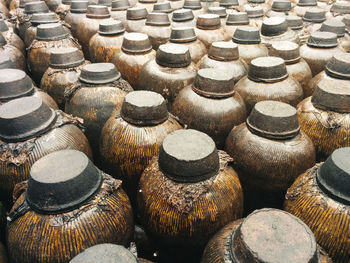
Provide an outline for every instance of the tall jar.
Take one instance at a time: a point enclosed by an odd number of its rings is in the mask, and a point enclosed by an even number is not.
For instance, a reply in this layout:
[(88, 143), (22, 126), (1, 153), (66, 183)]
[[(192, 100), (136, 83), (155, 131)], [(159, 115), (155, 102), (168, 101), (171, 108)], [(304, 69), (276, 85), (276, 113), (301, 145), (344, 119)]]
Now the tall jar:
[(172, 109), (172, 113), (180, 119), (189, 128), (198, 130), (207, 134), (213, 139), (218, 149), (224, 148), (226, 138), (233, 127), (244, 122), (246, 118), (246, 110), (244, 102), (240, 95), (233, 90), (235, 82), (234, 74), (223, 72), (222, 70), (209, 68), (210, 69), (200, 69), (197, 73), (194, 83), (182, 89), (174, 102)]
[(13, 28), (9, 27), (8, 26), (4, 19), (0, 19), (0, 31), (6, 40), (9, 44), (15, 47), (21, 51), (25, 54), (25, 47), (23, 42), (21, 38), (14, 32)]
[(233, 36), (236, 30), (239, 26), (249, 25), (249, 20), (248, 16), (246, 12), (236, 12), (234, 13), (229, 13), (225, 24), (224, 27), (227, 32), (230, 36)]
[(127, 10), (127, 9), (131, 7), (130, 2), (127, 0), (115, 0), (117, 1), (112, 1), (111, 12), (111, 17), (112, 19), (121, 21), (123, 23), (124, 27), (126, 27), (126, 23), (127, 17), (126, 18)]
[(8, 43), (7, 42), (5, 38), (1, 33), (0, 35), (0, 57), (9, 57), (12, 62), (16, 68), (17, 68), (24, 71), (26, 70), (26, 60), (23, 54), (20, 50), (13, 46)]
[(185, 0), (183, 6), (184, 9), (188, 9), (192, 10), (192, 12), (196, 20), (199, 15), (205, 13), (204, 9), (202, 7), (200, 0)]
[(147, 10), (143, 7), (132, 7), (134, 8), (129, 8), (127, 11), (127, 18), (126, 25), (125, 27), (127, 32), (131, 33), (132, 32), (142, 32), (142, 30), (145, 25), (146, 19), (148, 14)]
[(159, 1), (157, 0), (138, 0), (138, 1), (135, 6), (135, 7), (140, 8), (145, 8), (149, 14), (150, 13), (151, 13), (153, 9), (153, 5)]
[(195, 27), (196, 25), (196, 20), (193, 13), (191, 9), (178, 9), (180, 10), (175, 10), (172, 15), (172, 22), (171, 24), (172, 28), (179, 27)]
[(325, 11), (319, 8), (311, 8), (307, 10), (304, 15), (303, 18), (304, 25), (306, 29), (310, 34), (319, 30), (320, 29), (322, 24), (326, 19)]
[(296, 32), (299, 38), (299, 45), (301, 45), (306, 44), (310, 36), (310, 34), (306, 29), (303, 22), (302, 18), (298, 16), (292, 15), (288, 15), (290, 16), (286, 16), (286, 20), (289, 28), (295, 32)]
[(78, 33), (77, 29), (79, 22), (85, 18), (86, 16), (87, 9), (88, 5), (88, 1), (77, 1), (73, 0), (70, 6), (70, 10), (65, 17), (65, 22), (70, 25), (70, 29), (73, 37), (77, 38), (78, 37)]
[[(64, 263), (87, 248), (100, 243), (113, 243), (128, 246), (132, 236), (133, 222), (131, 205), (127, 196), (121, 187), (121, 182), (100, 171), (84, 153), (74, 150), (62, 150), (47, 155), (36, 161), (31, 168), (27, 187), (24, 192), (17, 200), (9, 215), (8, 236), (8, 247), (10, 260), (14, 263), (30, 263), (34, 262), (43, 263), (51, 262)], [(48, 237), (43, 240), (42, 236)]]
[(262, 7), (260, 6), (255, 6), (248, 5), (244, 6), (244, 11), (247, 13), (250, 23), (251, 26), (256, 27), (260, 29), (262, 25), (264, 17), (264, 11)]
[(284, 197), (288, 188), (292, 185), (297, 176), (315, 164), (315, 149), (311, 139), (302, 131), (300, 131), (296, 109), (288, 104), (277, 101), (261, 101), (256, 104), (245, 123), (233, 128), (227, 138), (225, 150), (234, 159), (234, 166), (237, 171), (244, 190), (245, 204), (245, 212), (248, 214), (256, 209), (267, 207), (282, 208)]

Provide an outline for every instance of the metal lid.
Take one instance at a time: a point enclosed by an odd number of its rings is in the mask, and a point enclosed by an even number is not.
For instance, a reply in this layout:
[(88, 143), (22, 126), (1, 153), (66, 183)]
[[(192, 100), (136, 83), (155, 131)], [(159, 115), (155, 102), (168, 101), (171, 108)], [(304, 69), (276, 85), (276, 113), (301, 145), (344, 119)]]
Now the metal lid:
[(272, 8), (271, 9), (275, 11), (282, 12), (286, 12), (291, 10), (291, 2), (288, 0), (274, 0), (272, 4)]
[(320, 31), (325, 32), (332, 32), (336, 34), (337, 34), (338, 39), (339, 37), (343, 37), (345, 34), (345, 24), (337, 19), (329, 19), (325, 21), (324, 21), (321, 26)]
[(235, 259), (234, 262), (240, 263), (249, 262), (281, 262), (286, 259), (290, 263), (316, 263), (320, 262), (319, 255), (315, 238), (312, 232), (308, 226), (298, 218), (293, 215), (281, 210), (266, 208), (264, 209), (256, 210), (248, 216), (239, 227), (233, 231), (231, 241), (231, 257)]
[(189, 129), (187, 130), (177, 130), (168, 135), (164, 140), (159, 153), (159, 159), (158, 161), (160, 170), (169, 178), (177, 182), (186, 183), (194, 183), (206, 180), (215, 175), (219, 169), (219, 156), (214, 141), (206, 134), (196, 130)]
[(26, 3), (24, 7), (24, 11), (26, 14), (41, 13), (45, 13), (49, 12), (49, 8), (48, 7), (44, 1), (37, 1), (33, 2), (30, 2)]
[(37, 30), (36, 39), (42, 41), (50, 41), (63, 39), (67, 37), (68, 37), (69, 34), (68, 33), (63, 27), (61, 23), (52, 23), (48, 24), (41, 24), (37, 26)]
[(7, 25), (4, 20), (5, 19), (0, 19), (0, 32), (5, 32), (9, 30), (8, 26)]
[(54, 23), (58, 23), (60, 20), (56, 13), (50, 12), (48, 13), (37, 13), (33, 14), (30, 20), (32, 24), (39, 24)]
[(263, 17), (264, 15), (264, 11), (262, 6), (257, 6), (245, 5), (245, 11), (247, 14), (249, 18), (256, 18)]
[(151, 91), (139, 90), (141, 91), (134, 91), (129, 93), (125, 96), (121, 111), (121, 117), (126, 121), (135, 125), (144, 126), (158, 125), (158, 124), (162, 123), (168, 119), (168, 114), (167, 105), (165, 100), (162, 95)]
[(317, 23), (321, 23), (326, 20), (326, 17), (325, 12), (323, 9), (319, 8), (311, 8), (307, 10), (306, 11), (303, 17), (303, 20), (307, 22)]
[(153, 8), (153, 12), (157, 12), (170, 13), (172, 12), (172, 9), (169, 1), (167, 1), (163, 2), (154, 4)]
[(100, 187), (102, 181), (102, 177), (99, 171), (83, 152), (75, 150), (61, 150), (49, 154), (41, 158), (34, 163), (31, 168), (26, 195), (26, 199), (29, 205), (33, 210), (44, 213), (57, 213), (66, 211), (70, 211), (77, 208), (88, 199), (93, 196)]
[(192, 10), (190, 9), (178, 9), (180, 10), (175, 10), (172, 15), (172, 20), (175, 22), (179, 22), (190, 21), (194, 19), (194, 15)]
[(73, 47), (70, 47), (66, 48), (56, 48), (51, 50), (50, 57), (50, 62), (49, 66), (52, 68), (60, 68), (64, 69), (73, 68), (83, 64), (85, 61), (84, 57), (82, 53), (79, 49)]
[(112, 1), (112, 9), (110, 10), (114, 11), (117, 11), (126, 10), (131, 7), (130, 2), (127, 0), (114, 0), (116, 1)]
[(0, 69), (9, 69), (7, 68), (15, 69), (16, 67), (16, 66), (11, 59), (7, 54), (4, 54), (0, 56)]
[(199, 0), (185, 0), (183, 7), (184, 9), (188, 9), (197, 10), (202, 8), (201, 4)]
[(348, 1), (336, 1), (332, 6), (330, 10), (332, 12), (340, 14), (350, 14), (350, 2)]
[(81, 81), (90, 84), (104, 84), (112, 82), (119, 79), (121, 76), (120, 72), (117, 69), (112, 63), (91, 63), (93, 64), (88, 64), (83, 67), (80, 74), (79, 79)]
[(152, 50), (152, 46), (148, 36), (146, 34), (140, 33), (128, 33), (124, 35), (124, 37), (121, 49), (125, 52), (135, 54), (144, 53), (148, 52)]
[(318, 185), (323, 191), (333, 199), (337, 201), (346, 205), (350, 205), (350, 191), (349, 193), (350, 185), (350, 164), (349, 160), (350, 156), (350, 147), (346, 147), (342, 148), (336, 149), (318, 169), (317, 172), (316, 177)]
[(238, 6), (239, 4), (238, 0), (220, 0), (220, 6), (222, 6), (228, 8), (232, 6)]
[(148, 14), (146, 8), (140, 7), (132, 7), (134, 8), (129, 8), (127, 11), (127, 19), (130, 20), (139, 20), (146, 19)]
[(220, 28), (221, 24), (219, 15), (213, 14), (202, 14), (198, 15), (196, 24), (197, 28), (207, 30), (211, 30)]
[(208, 9), (208, 13), (215, 14), (219, 15), (220, 18), (226, 18), (227, 15), (226, 8), (222, 7), (218, 6), (220, 7), (212, 6), (214, 7), (209, 7)]
[(311, 33), (311, 34), (308, 40), (307, 45), (312, 47), (321, 48), (332, 48), (337, 46), (338, 44), (337, 40), (337, 36), (335, 33), (329, 32), (319, 32), (318, 31)]
[(87, 11), (86, 16), (88, 18), (94, 18), (99, 19), (104, 18), (108, 18), (110, 17), (110, 13), (107, 6), (94, 5), (90, 5), (87, 7)]
[(123, 24), (121, 21), (112, 19), (108, 19), (108, 20), (101, 21), (99, 24), (99, 28), (98, 33), (101, 35), (116, 35), (121, 34), (125, 32), (125, 29)]
[(72, 1), (70, 7), (70, 12), (73, 13), (85, 13), (87, 12), (88, 4), (89, 4), (88, 1)]
[(155, 26), (170, 26), (171, 23), (170, 22), (168, 14), (164, 13), (159, 13), (154, 12), (147, 14), (146, 25)]
[(190, 27), (177, 27), (172, 29), (170, 37), (170, 42), (175, 43), (187, 43), (191, 42), (196, 41), (197, 38), (195, 32), (194, 28)]
[(287, 41), (278, 41), (277, 43), (273, 43), (271, 49), (270, 47), (269, 55), (272, 56), (280, 57), (284, 60), (286, 64), (292, 64), (297, 63), (300, 59), (299, 45), (293, 42)]
[(255, 27), (245, 26), (241, 26), (237, 28), (232, 38), (233, 42), (240, 44), (259, 44), (261, 41), (259, 29)]
[(12, 100), (0, 106), (0, 139), (5, 142), (20, 142), (40, 135), (44, 133), (52, 126), (56, 119), (56, 114), (54, 110), (50, 108), (38, 97), (29, 96)]
[(1, 47), (6, 45), (7, 43), (7, 42), (4, 36), (2, 35), (4, 34), (0, 34), (0, 45)]
[(165, 44), (161, 45), (157, 51), (156, 56), (156, 60), (157, 64), (158, 64), (165, 67), (175, 68), (186, 67), (190, 65), (191, 61), (191, 57), (189, 51), (189, 49), (185, 46), (177, 44), (173, 44), (171, 43), (169, 44)]
[(230, 61), (237, 60), (239, 57), (238, 45), (237, 44), (230, 41), (226, 42), (222, 41), (217, 41), (219, 42), (214, 42), (210, 47), (208, 53), (208, 57), (215, 60), (222, 61)]
[(292, 15), (288, 15), (290, 16), (286, 16), (286, 19), (288, 27), (293, 30), (297, 30), (302, 29), (304, 25), (301, 17)]
[(317, 0), (299, 0), (297, 4), (299, 6), (317, 6)]
[(0, 101), (6, 101), (22, 97), (31, 95), (34, 91), (34, 87), (30, 78), (24, 71), (16, 69), (10, 69), (0, 69)]
[(249, 20), (248, 16), (246, 12), (234, 12), (236, 13), (232, 13), (228, 14), (228, 16), (226, 22), (227, 25), (247, 25), (249, 24)]
[(98, 5), (110, 7), (112, 6), (112, 0), (98, 0)]
[(261, 29), (261, 34), (265, 36), (275, 36), (280, 35), (284, 33), (288, 30), (288, 26), (285, 18), (283, 17), (269, 17), (271, 18), (264, 19)]
[(269, 56), (271, 57), (262, 57), (256, 58), (252, 60), (249, 66), (248, 75), (249, 79), (256, 82), (265, 82), (270, 83), (277, 82), (283, 80), (288, 77), (288, 75), (284, 60), (282, 58)]
[(350, 54), (348, 53), (338, 53), (340, 54), (335, 54), (332, 58), (327, 64), (325, 68), (325, 71), (327, 75), (340, 79), (350, 80)]

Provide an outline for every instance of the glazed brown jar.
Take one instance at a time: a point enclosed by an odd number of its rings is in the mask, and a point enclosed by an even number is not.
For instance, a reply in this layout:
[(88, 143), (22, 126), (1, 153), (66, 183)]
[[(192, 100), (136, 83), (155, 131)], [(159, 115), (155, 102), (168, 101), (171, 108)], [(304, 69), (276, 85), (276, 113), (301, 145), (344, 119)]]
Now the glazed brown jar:
[(244, 11), (247, 13), (250, 23), (251, 26), (256, 27), (260, 29), (262, 25), (264, 17), (264, 11), (262, 7), (261, 6), (257, 6), (245, 5), (244, 7)]
[(3, 57), (8, 56), (15, 66), (17, 68), (25, 71), (26, 69), (26, 67), (25, 58), (23, 54), (20, 50), (13, 46), (8, 43), (7, 42), (5, 38), (1, 33), (0, 36), (0, 57)]
[(240, 58), (242, 59), (249, 65), (252, 60), (259, 57), (263, 57), (268, 56), (268, 51), (267, 47), (263, 44), (261, 42), (260, 34), (258, 28), (254, 27), (246, 26), (241, 26), (236, 29), (234, 35), (233, 33), (232, 41), (238, 45), (238, 50)]
[(191, 61), (190, 53), (187, 47), (176, 44), (165, 44), (160, 46), (156, 54), (156, 57), (144, 65), (139, 76), (137, 87), (138, 90), (150, 90), (161, 94), (166, 99), (169, 110), (175, 98), (181, 89), (193, 82), (196, 74), (196, 67)]
[(14, 32), (13, 28), (9, 28), (4, 19), (0, 19), (0, 31), (6, 40), (9, 44), (15, 47), (23, 53), (25, 54), (25, 47), (23, 42), (21, 38)]
[(123, 186), (132, 202), (135, 209), (136, 207), (136, 197), (140, 176), (151, 160), (153, 156), (158, 155), (162, 143), (165, 137), (174, 131), (182, 128), (181, 126), (173, 116), (168, 114), (166, 102), (160, 94), (149, 91), (134, 91), (125, 96), (120, 113), (114, 114), (110, 117), (104, 126), (101, 133), (100, 148), (100, 154), (103, 161), (103, 169), (111, 173), (112, 176), (123, 181)]
[(133, 8), (129, 8), (127, 11), (127, 19), (126, 23), (125, 28), (127, 32), (142, 32), (142, 30), (145, 25), (146, 20), (148, 13), (145, 7), (133, 7)]
[(135, 6), (136, 7), (141, 8), (145, 8), (149, 14), (150, 13), (151, 13), (153, 9), (153, 5), (159, 1), (157, 0), (138, 0), (138, 1)]
[(259, 263), (266, 262), (317, 263), (332, 263), (332, 261), (325, 252), (320, 249), (316, 242), (315, 237), (309, 227), (298, 218), (288, 213), (281, 210), (265, 208), (254, 212), (244, 219), (234, 221), (228, 224), (222, 229), (211, 239), (207, 245), (202, 258), (202, 263), (216, 263), (223, 262), (232, 263), (255, 262)]
[(227, 138), (225, 149), (234, 161), (234, 166), (237, 171), (244, 190), (245, 204), (245, 210), (247, 214), (256, 209), (266, 207), (282, 208), (285, 193), (300, 173), (311, 167), (315, 164), (315, 149), (311, 139), (302, 131), (300, 131), (296, 109), (288, 104), (277, 101), (272, 101), (268, 100), (259, 102), (255, 105), (246, 122), (233, 128)]
[(100, 135), (103, 126), (110, 116), (114, 109), (119, 112), (123, 101), (126, 94), (132, 90), (132, 89), (128, 82), (122, 79), (120, 74), (113, 64), (109, 63), (95, 63), (86, 65), (82, 68), (78, 84), (65, 91), (66, 102), (65, 107), (65, 112), (84, 119), (84, 124), (86, 128), (86, 135), (92, 147), (92, 149), (96, 157), (98, 156)]
[(170, 43), (180, 44), (178, 45), (186, 46), (189, 50), (191, 57), (192, 63), (197, 64), (200, 60), (207, 52), (207, 50), (204, 44), (199, 40), (198, 40), (193, 27), (179, 27), (175, 28), (173, 27), (171, 32), (170, 39)]
[(65, 90), (70, 88), (78, 83), (78, 79), (82, 67), (83, 67), (90, 62), (85, 61), (81, 51), (76, 48), (61, 48), (57, 49), (52, 49), (50, 57), (50, 62), (49, 67), (46, 71), (42, 78), (40, 87), (50, 95), (55, 101), (58, 105), (60, 109), (64, 110), (65, 106), (65, 98), (64, 96)]
[(41, 99), (31, 96), (13, 100), (0, 106), (0, 141), (1, 147), (0, 175), (2, 183), (0, 186), (1, 192), (1, 199), (8, 209), (12, 206), (12, 193), (16, 184), (28, 179), (30, 168), (34, 162), (43, 156), (55, 151), (63, 149), (75, 149), (83, 152), (92, 158), (91, 150), (88, 142), (82, 131), (80, 130), (81, 124), (80, 120), (64, 113), (60, 111), (55, 111), (47, 106)]
[(246, 12), (237, 12), (233, 13), (229, 13), (224, 27), (227, 32), (230, 36), (233, 36), (236, 30), (239, 26), (249, 25), (249, 20), (248, 16)]
[[(129, 199), (121, 187), (121, 181), (115, 179), (99, 170), (85, 154), (76, 150), (60, 150), (47, 155), (36, 161), (31, 168), (28, 183), (24, 193), (19, 197), (11, 211), (8, 220), (8, 249), (11, 262), (16, 263), (30, 263), (34, 262), (43, 263), (65, 263), (87, 248), (100, 243), (113, 243), (128, 246), (132, 236), (133, 222), (132, 210)], [(48, 237), (43, 240), (43, 236)], [(51, 250), (46, 250), (49, 246)]]
[(183, 6), (184, 9), (188, 9), (192, 10), (193, 16), (194, 14), (195, 20), (201, 14), (205, 13), (205, 11), (202, 7), (201, 2), (198, 0), (185, 0)]
[(131, 7), (130, 2), (127, 0), (115, 0), (117, 1), (112, 1), (111, 12), (110, 11), (111, 17), (112, 19), (121, 21), (123, 24), (125, 28), (126, 26), (126, 17), (127, 9)]
[(312, 8), (317, 6), (318, 4), (317, 0), (299, 0), (297, 4), (294, 8), (294, 12), (297, 16), (302, 17), (305, 15), (306, 11), (307, 11)]
[(178, 9), (180, 10), (175, 10), (172, 14), (172, 22), (171, 24), (172, 28), (179, 27), (195, 27), (196, 25), (196, 20), (193, 13), (191, 9)]
[(85, 18), (86, 16), (87, 9), (88, 5), (88, 1), (74, 1), (76, 0), (72, 1), (70, 6), (70, 10), (65, 17), (65, 22), (70, 25), (70, 29), (73, 37), (77, 38), (78, 36), (77, 29), (79, 22)]
[(214, 140), (217, 148), (222, 149), (224, 148), (226, 138), (233, 127), (240, 124), (246, 120), (246, 110), (244, 102), (240, 95), (233, 90), (235, 82), (234, 74), (223, 72), (222, 70), (209, 68), (210, 69), (200, 69), (197, 73), (197, 75), (193, 84), (182, 89), (174, 102), (172, 109), (172, 113), (180, 119), (189, 128), (198, 130), (207, 134)]
[(299, 38), (299, 45), (301, 45), (306, 44), (310, 36), (310, 34), (306, 29), (304, 26), (304, 24), (302, 18), (298, 16), (292, 15), (288, 15), (290, 16), (286, 16), (286, 20), (289, 28), (295, 32), (296, 32)]
[(110, 20), (101, 21), (100, 23), (98, 32), (90, 39), (89, 44), (89, 48), (90, 60), (93, 62), (110, 62), (113, 57), (116, 53), (120, 51), (122, 45), (125, 29), (121, 21), (117, 21), (112, 19)]
[(309, 89), (309, 82), (312, 78), (312, 73), (310, 68), (306, 61), (300, 57), (299, 45), (295, 43), (287, 41), (281, 41), (272, 45), (270, 49), (269, 55), (283, 58), (286, 65), (287, 71), (289, 75), (299, 82), (303, 89), (304, 97), (308, 97), (312, 95), (314, 89)]

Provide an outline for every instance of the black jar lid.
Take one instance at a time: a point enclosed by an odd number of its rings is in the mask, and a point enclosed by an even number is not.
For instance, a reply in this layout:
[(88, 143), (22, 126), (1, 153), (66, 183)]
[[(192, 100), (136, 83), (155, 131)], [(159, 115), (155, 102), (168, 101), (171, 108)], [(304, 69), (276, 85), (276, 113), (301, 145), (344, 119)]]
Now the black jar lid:
[(226, 18), (227, 15), (226, 8), (222, 7), (218, 6), (220, 7), (212, 6), (214, 7), (209, 7), (208, 9), (208, 13), (215, 14), (219, 15), (220, 18)]
[(56, 23), (58, 23), (60, 20), (56, 13), (50, 12), (48, 13), (37, 13), (33, 14), (31, 18), (30, 19), (31, 23), (34, 24), (38, 25), (39, 24)]
[(112, 0), (98, 0), (98, 5), (110, 7), (112, 6)]
[(277, 42), (272, 44), (272, 45), (269, 52), (270, 56), (275, 56), (284, 59), (285, 63), (288, 64), (292, 64), (297, 63), (300, 59), (299, 45), (293, 42), (289, 41), (279, 41)]
[(25, 11), (24, 11), (26, 14), (41, 13), (49, 12), (49, 8), (48, 7), (44, 1), (37, 1), (33, 2), (30, 2), (26, 3), (24, 7)]
[(83, 64), (85, 61), (84, 57), (81, 51), (78, 49), (74, 47), (69, 47), (65, 48), (56, 48), (51, 50), (50, 57), (50, 62), (49, 66), (52, 68), (60, 68), (62, 69), (73, 68)]
[(312, 33), (311, 34), (308, 40), (307, 45), (312, 47), (321, 48), (332, 48), (337, 46), (338, 44), (337, 40), (337, 36), (335, 33), (329, 32), (321, 32), (317, 31)]
[(123, 24), (121, 21), (112, 19), (107, 19), (109, 20), (104, 20), (99, 23), (99, 28), (98, 33), (101, 35), (116, 35), (121, 34), (125, 32), (125, 29)]
[(255, 27), (245, 26), (241, 26), (237, 28), (232, 38), (233, 42), (240, 44), (259, 44), (261, 41), (259, 29)]
[(230, 244), (232, 244), (230, 253), (235, 262), (239, 263), (250, 262), (283, 262), (286, 258), (288, 263), (319, 263), (319, 254), (316, 241), (314, 235), (308, 226), (297, 217), (287, 212), (276, 209), (266, 208), (264, 209), (256, 210), (248, 216), (239, 227), (233, 231)]
[(180, 10), (175, 10), (172, 15), (172, 20), (175, 22), (179, 22), (190, 21), (194, 19), (194, 15), (192, 10), (190, 9), (178, 9)]
[(214, 141), (206, 134), (196, 130), (191, 129), (185, 130), (181, 129), (173, 132), (165, 138), (159, 152), (159, 159), (158, 161), (160, 170), (164, 173), (165, 176), (177, 182), (186, 183), (194, 183), (206, 180), (215, 175), (219, 169), (219, 156)]
[(111, 10), (114, 11), (118, 11), (127, 10), (130, 6), (131, 8), (130, 2), (127, 0), (115, 0), (117, 1), (112, 1), (112, 6)]
[(321, 23), (326, 20), (326, 17), (325, 12), (323, 9), (319, 8), (311, 8), (307, 10), (306, 11), (303, 17), (303, 20), (307, 22), (317, 23)]
[(297, 30), (302, 29), (304, 25), (301, 17), (292, 15), (288, 15), (290, 16), (286, 16), (286, 19), (288, 27), (292, 29), (293, 30)]
[(66, 38), (69, 34), (63, 27), (61, 23), (51, 23), (47, 24), (41, 24), (37, 26), (37, 30), (36, 39), (42, 41), (49, 41), (58, 40)]
[(148, 36), (146, 34), (140, 33), (128, 33), (124, 35), (124, 37), (121, 49), (125, 52), (135, 54), (144, 53), (148, 52), (152, 50), (152, 46)]
[(110, 13), (107, 6), (94, 5), (90, 5), (87, 7), (87, 11), (86, 16), (88, 18), (94, 18), (98, 19), (103, 18), (108, 18), (110, 17)]
[(4, 20), (5, 19), (0, 19), (0, 32), (5, 32), (9, 30), (8, 26), (7, 25)]
[(274, 0), (272, 4), (272, 9), (273, 11), (282, 12), (286, 12), (291, 10), (291, 2), (288, 0)]
[(182, 45), (169, 43), (170, 44), (164, 44), (160, 46), (159, 47), (156, 53), (156, 60), (157, 64), (158, 64), (165, 67), (175, 68), (186, 67), (190, 65), (191, 61), (191, 58), (188, 47)]
[(13, 142), (18, 142), (26, 140), (42, 134), (48, 130), (52, 126), (56, 119), (56, 115), (55, 111), (47, 106), (40, 98), (31, 96), (27, 97), (24, 97), (12, 100), (0, 106), (0, 139), (3, 141), (8, 143)]
[(249, 20), (248, 16), (246, 12), (234, 12), (236, 13), (232, 13), (228, 14), (228, 16), (226, 22), (227, 25), (247, 25), (249, 24)]
[(130, 20), (139, 20), (146, 19), (148, 14), (146, 8), (142, 7), (133, 7), (128, 9), (127, 10), (127, 19)]
[(152, 12), (147, 15), (146, 24), (146, 25), (155, 26), (170, 26), (171, 22), (170, 22), (168, 14), (164, 13), (156, 12)]
[(185, 0), (183, 7), (184, 9), (188, 9), (197, 10), (202, 8), (201, 4), (199, 0)]
[(162, 95), (151, 91), (139, 90), (141, 91), (134, 91), (129, 93), (125, 96), (121, 111), (121, 117), (126, 121), (132, 124), (142, 126), (146, 126), (157, 125), (164, 122), (168, 119), (168, 114), (167, 105), (165, 100)]
[(261, 30), (261, 34), (268, 37), (280, 35), (284, 33), (288, 30), (288, 25), (285, 18), (283, 17), (272, 17), (265, 19), (262, 24)]
[(101, 174), (95, 166), (83, 152), (75, 150), (61, 150), (49, 154), (36, 161), (31, 168), (26, 195), (26, 199), (29, 205), (33, 210), (44, 213), (58, 213), (75, 209), (85, 201), (94, 195), (101, 185), (102, 179)]
[(262, 57), (256, 58), (252, 60), (248, 70), (248, 76), (252, 81), (259, 82), (265, 82), (270, 83), (277, 82), (283, 80), (288, 77), (288, 75), (284, 60), (282, 58), (269, 56), (270, 57)]
[(299, 0), (297, 4), (299, 6), (317, 6), (317, 0)]
[(111, 263), (137, 263), (139, 262), (133, 254), (129, 250), (122, 246), (113, 244), (103, 243), (105, 244), (99, 244), (88, 248), (73, 258), (69, 263), (94, 263), (98, 262)]
[(245, 7), (245, 11), (247, 14), (249, 18), (259, 18), (264, 16), (264, 11), (262, 6), (256, 6), (246, 5)]
[(0, 69), (10, 69), (8, 68), (15, 69), (16, 67), (16, 66), (8, 55), (4, 54), (0, 56)]
[(222, 61), (230, 61), (237, 60), (239, 57), (238, 45), (237, 44), (230, 41), (224, 42), (226, 41), (220, 41), (216, 42), (213, 42), (208, 51), (208, 57), (215, 60)]
[(346, 205), (350, 205), (350, 194), (349, 190), (350, 184), (350, 161), (349, 163), (350, 155), (350, 147), (345, 147), (343, 148), (336, 149), (318, 169), (317, 172), (316, 177), (318, 185), (323, 191), (333, 199)]
[(83, 67), (80, 74), (79, 79), (82, 82), (90, 84), (104, 84), (112, 82), (119, 79), (121, 76), (120, 72), (117, 69), (112, 63), (91, 63), (93, 64), (88, 64)]
[(169, 1), (166, 1), (164, 2), (154, 4), (153, 8), (153, 12), (172, 13), (172, 9)]
[(191, 42), (196, 41), (197, 37), (196, 36), (195, 31), (193, 27), (177, 27), (172, 29), (170, 37), (170, 42), (175, 43), (187, 43)]
[(327, 75), (340, 79), (350, 80), (350, 54), (348, 53), (338, 53), (340, 54), (335, 54), (332, 58), (327, 64), (325, 68), (325, 71)]
[(197, 18), (197, 23), (196, 21), (197, 28), (207, 30), (217, 29), (220, 28), (221, 24), (219, 15), (213, 14), (199, 14)]
[(277, 101), (266, 100), (256, 103), (246, 121), (247, 126), (251, 132), (260, 136), (271, 139), (287, 139), (295, 137), (299, 132), (300, 128), (297, 116), (297, 112), (295, 108), (289, 104)]
[(6, 101), (22, 97), (31, 95), (34, 91), (34, 87), (30, 78), (24, 71), (17, 69), (12, 69), (6, 68), (8, 69), (1, 69), (0, 72), (0, 101)]
[(70, 7), (70, 12), (73, 13), (86, 13), (87, 11), (88, 5), (89, 5), (88, 1), (72, 1)]
[(332, 6), (330, 10), (332, 12), (340, 14), (350, 14), (350, 2), (348, 1), (336, 1)]
[(332, 32), (336, 34), (338, 38), (343, 37), (345, 34), (345, 24), (337, 19), (329, 19), (325, 21), (324, 21), (321, 26), (320, 31), (325, 32)]
[(238, 6), (239, 4), (238, 0), (220, 0), (220, 6), (222, 6), (228, 8), (232, 6)]

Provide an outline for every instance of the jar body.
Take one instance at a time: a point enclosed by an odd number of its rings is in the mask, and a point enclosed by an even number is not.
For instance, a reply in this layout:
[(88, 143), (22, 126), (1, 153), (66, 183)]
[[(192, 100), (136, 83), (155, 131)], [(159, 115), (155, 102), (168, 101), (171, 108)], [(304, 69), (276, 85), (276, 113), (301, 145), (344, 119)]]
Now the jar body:
[(271, 36), (273, 37), (261, 35), (261, 43), (265, 44), (267, 48), (270, 48), (272, 45), (273, 44), (280, 41), (290, 41), (295, 43), (299, 45), (299, 38), (296, 32), (290, 29), (288, 29), (287, 32), (277, 36)]
[(322, 23), (305, 23), (305, 27), (307, 32), (310, 34), (314, 32), (319, 31), (322, 25)]
[(147, 13), (151, 13), (153, 10), (153, 5), (156, 3), (142, 3), (138, 1), (135, 5), (135, 7), (141, 8), (145, 8), (147, 11)]
[(123, 24), (125, 28), (126, 26), (126, 19), (127, 21), (126, 17), (127, 9), (123, 10), (113, 11), (110, 11), (111, 17), (111, 18), (115, 20), (120, 20)]
[(91, 62), (95, 63), (102, 62), (110, 62), (112, 58), (116, 53), (120, 51), (122, 45), (124, 34), (120, 34), (115, 36), (104, 36), (97, 33), (90, 39), (89, 44), (89, 50), (90, 58)]
[(77, 30), (79, 22), (83, 20), (86, 16), (86, 14), (84, 13), (76, 13), (68, 12), (68, 13), (65, 17), (64, 21), (68, 24), (70, 25), (70, 29), (73, 37), (78, 39), (78, 30)]
[(205, 46), (201, 41), (197, 39), (196, 41), (188, 43), (176, 43), (185, 46), (188, 48), (191, 56), (191, 61), (195, 64), (197, 64), (207, 52), (207, 50)]
[(263, 44), (259, 43), (261, 44), (238, 44), (239, 55), (241, 59), (242, 59), (249, 65), (252, 60), (259, 57), (263, 57), (268, 56), (268, 51), (267, 47)]
[(131, 33), (132, 32), (136, 32), (140, 33), (145, 25), (146, 19), (133, 20), (127, 19), (126, 22), (125, 28), (127, 32)]
[(304, 59), (301, 58), (297, 63), (290, 64), (286, 64), (287, 71), (289, 75), (299, 82), (302, 88), (303, 88), (304, 98), (308, 97), (312, 95), (313, 91), (312, 89), (309, 89), (309, 83), (312, 78), (312, 74), (311, 70), (309, 66)]
[(227, 41), (231, 40), (232, 36), (229, 35), (223, 27), (218, 28), (220, 29), (209, 30), (205, 30), (195, 27), (195, 32), (198, 39), (206, 46), (207, 50), (209, 49), (212, 43), (219, 41)]
[(170, 1), (170, 5), (172, 9), (173, 10), (177, 10), (183, 8), (183, 7), (185, 0), (170, 0), (169, 3)]
[(194, 19), (192, 20), (185, 21), (179, 22), (173, 21), (172, 20), (171, 25), (173, 28), (180, 27), (196, 27), (196, 20)]
[(19, 50), (24, 54), (26, 53), (24, 42), (22, 40), (18, 35), (14, 33), (12, 28), (11, 27), (8, 31), (2, 32), (2, 33), (8, 44), (13, 46), (17, 48)]
[(153, 26), (145, 25), (142, 30), (142, 33), (147, 34), (154, 50), (157, 50), (160, 45), (167, 43), (170, 37), (171, 31), (171, 26)]
[(26, 71), (26, 65), (25, 58), (22, 52), (12, 45), (6, 44), (5, 46), (1, 47), (0, 48), (0, 57), (4, 56), (8, 56), (15, 66), (15, 68), (25, 71)]

